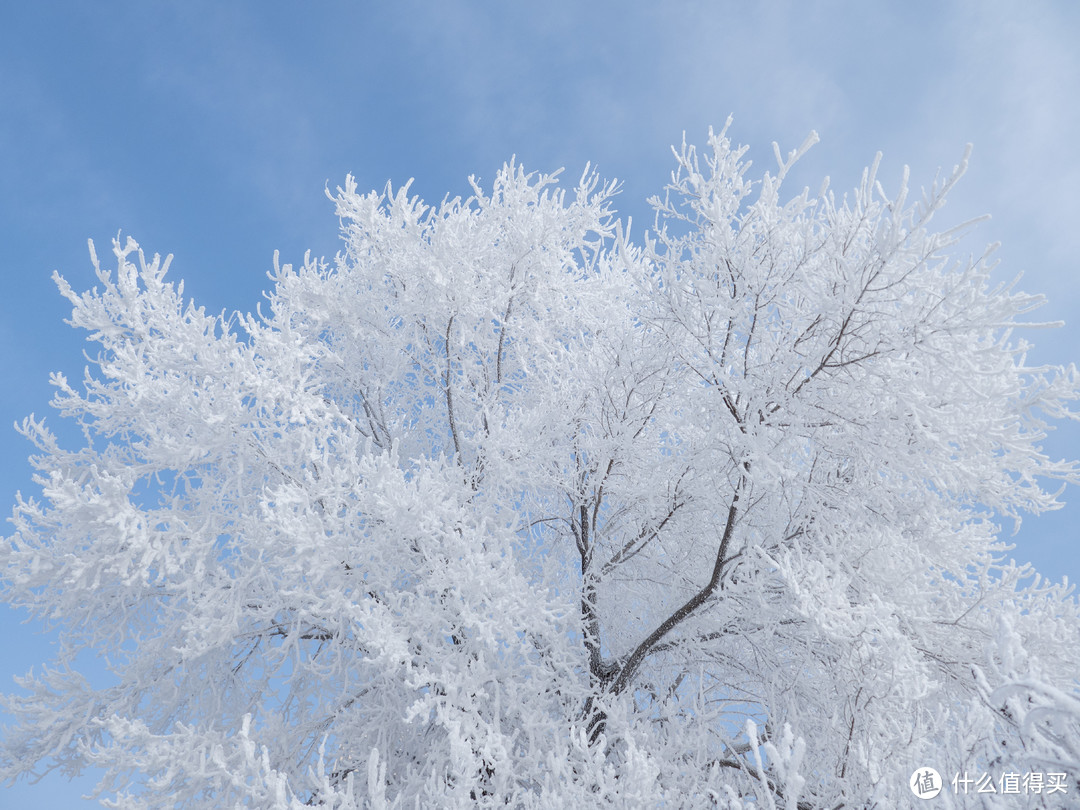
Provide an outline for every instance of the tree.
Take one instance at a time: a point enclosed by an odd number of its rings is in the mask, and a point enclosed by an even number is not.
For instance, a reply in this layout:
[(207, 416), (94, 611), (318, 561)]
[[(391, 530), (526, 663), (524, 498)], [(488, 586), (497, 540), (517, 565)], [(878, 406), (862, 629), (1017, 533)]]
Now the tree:
[[(0, 763), (10, 779), (43, 768), (106, 767), (101, 793), (120, 807), (650, 806), (819, 808), (908, 806), (911, 773), (928, 764), (943, 774), (1060, 771), (1079, 789), (1077, 713), (1080, 611), (1070, 591), (1007, 561), (996, 521), (1056, 508), (1045, 481), (1078, 482), (1076, 466), (1046, 458), (1038, 442), (1080, 393), (1075, 369), (1031, 367), (1013, 331), (1041, 300), (992, 281), (989, 259), (950, 260), (960, 232), (928, 229), (964, 166), (910, 205), (906, 173), (895, 197), (886, 196), (871, 166), (850, 199), (822, 191), (781, 198), (783, 178), (812, 140), (756, 181), (723, 130), (703, 158), (684, 143), (653, 234), (637, 244), (610, 210), (615, 189), (586, 172), (573, 195), (510, 163), (488, 190), (428, 208), (404, 189), (359, 195), (351, 177), (334, 198), (346, 246), (332, 263), (274, 266), (267, 314), (211, 317), (165, 278), (168, 263), (117, 240), (115, 272), (94, 263), (101, 286), (79, 294), (57, 276), (73, 318), (101, 347), (79, 390), (58, 374), (53, 407), (82, 426), (86, 443), (68, 450), (33, 416), (20, 428), (35, 444), (41, 501), (19, 498), (3, 554), (5, 599), (62, 628), (59, 659), (6, 701), (19, 723), (5, 734)], [(1059, 806), (1060, 795), (989, 796), (956, 794), (959, 806)], [(114, 682), (92, 689), (73, 664), (80, 650), (107, 654)]]

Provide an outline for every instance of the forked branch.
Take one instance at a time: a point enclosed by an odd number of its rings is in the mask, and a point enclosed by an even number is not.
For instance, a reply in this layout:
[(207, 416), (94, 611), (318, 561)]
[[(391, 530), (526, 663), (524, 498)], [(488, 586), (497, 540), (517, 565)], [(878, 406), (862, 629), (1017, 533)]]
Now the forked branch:
[(613, 683), (611, 689), (615, 693), (620, 693), (628, 686), (648, 654), (654, 650), (658, 643), (710, 598), (719, 585), (724, 566), (728, 557), (728, 551), (738, 511), (738, 505), (744, 481), (740, 480), (733, 495), (729, 510), (725, 527), (715, 559), (712, 574), (708, 583), (684, 604), (669, 616), (645, 639), (637, 646), (623, 665)]

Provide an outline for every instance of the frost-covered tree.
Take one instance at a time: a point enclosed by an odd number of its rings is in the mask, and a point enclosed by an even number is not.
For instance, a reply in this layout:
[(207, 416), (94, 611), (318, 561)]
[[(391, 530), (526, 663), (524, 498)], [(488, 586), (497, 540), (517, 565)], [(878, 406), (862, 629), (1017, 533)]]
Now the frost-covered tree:
[[(470, 198), (427, 207), (403, 189), (360, 195), (351, 177), (334, 198), (346, 246), (332, 263), (275, 266), (266, 312), (217, 318), (194, 306), (131, 241), (115, 244), (116, 269), (96, 267), (100, 286), (81, 294), (57, 277), (77, 326), (101, 347), (80, 386), (56, 374), (54, 408), (83, 428), (82, 446), (63, 447), (41, 420), (25, 420), (42, 499), (18, 499), (2, 554), (4, 598), (61, 630), (59, 658), (5, 702), (17, 720), (0, 747), (2, 775), (105, 767), (101, 795), (115, 807), (547, 807), (896, 808), (917, 802), (907, 781), (923, 765), (951, 773), (1062, 772), (1068, 794), (946, 795), (954, 807), (1060, 807), (1080, 792), (1080, 611), (1070, 592), (1008, 562), (997, 524), (1057, 506), (1047, 482), (1077, 482), (1077, 467), (1048, 459), (1038, 445), (1080, 392), (1076, 370), (1026, 366), (1026, 344), (1012, 334), (1040, 300), (993, 281), (989, 259), (950, 259), (960, 233), (928, 227), (963, 167), (911, 204), (906, 180), (888, 197), (870, 168), (850, 197), (780, 191), (799, 150), (755, 182), (724, 129), (703, 157), (685, 144), (651, 236), (636, 244), (610, 211), (614, 188), (586, 174), (572, 195), (512, 164)], [(112, 682), (93, 686), (76, 671), (75, 655), (88, 650), (107, 658)]]

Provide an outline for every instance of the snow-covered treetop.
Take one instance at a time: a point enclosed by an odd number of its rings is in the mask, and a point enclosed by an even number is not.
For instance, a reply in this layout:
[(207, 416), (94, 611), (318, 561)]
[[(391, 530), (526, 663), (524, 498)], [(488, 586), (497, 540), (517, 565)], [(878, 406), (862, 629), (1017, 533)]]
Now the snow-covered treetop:
[[(42, 501), (18, 499), (2, 558), (4, 598), (63, 630), (59, 658), (5, 701), (19, 723), (5, 732), (0, 759), (6, 777), (96, 765), (109, 771), (100, 793), (120, 807), (654, 806), (815, 808), (908, 806), (914, 770), (1061, 773), (1080, 791), (1080, 612), (1070, 592), (1006, 561), (997, 523), (1057, 507), (1058, 486), (1079, 481), (1076, 464), (1049, 460), (1039, 443), (1080, 394), (1076, 368), (1029, 367), (1019, 330), (1040, 300), (999, 282), (988, 258), (954, 259), (959, 230), (933, 231), (930, 224), (965, 165), (911, 203), (906, 173), (893, 197), (878, 182), (876, 161), (851, 195), (786, 193), (783, 179), (813, 138), (757, 180), (724, 128), (702, 154), (684, 143), (653, 232), (635, 244), (610, 207), (615, 188), (586, 171), (572, 194), (511, 162), (487, 189), (430, 208), (403, 188), (360, 194), (351, 176), (333, 198), (346, 247), (331, 263), (275, 264), (266, 312), (214, 316), (197, 307), (131, 239), (114, 243), (115, 270), (94, 263), (100, 286), (80, 294), (57, 275), (72, 320), (99, 348), (80, 386), (54, 374), (56, 412), (81, 425), (85, 442), (69, 449), (33, 416), (20, 429), (34, 444)], [(92, 686), (74, 667), (82, 650), (107, 656), (112, 682)], [(1000, 807), (1057, 807), (1052, 796), (1032, 793)], [(990, 798), (955, 795), (957, 806), (997, 807)]]

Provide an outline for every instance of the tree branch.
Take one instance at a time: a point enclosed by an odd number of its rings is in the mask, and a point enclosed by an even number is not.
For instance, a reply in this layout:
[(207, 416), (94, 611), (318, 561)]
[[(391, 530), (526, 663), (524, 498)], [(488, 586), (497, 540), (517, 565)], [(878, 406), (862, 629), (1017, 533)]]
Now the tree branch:
[(711, 577), (708, 583), (689, 600), (666, 619), (643, 641), (638, 645), (620, 669), (618, 675), (611, 686), (612, 692), (619, 693), (625, 690), (636, 673), (644, 659), (667, 634), (693, 613), (714, 593), (719, 584), (738, 511), (738, 503), (745, 479), (742, 479), (736, 487), (730, 506), (724, 532), (717, 552)]
[(450, 348), (450, 338), (453, 322), (455, 316), (451, 315), (448, 321), (445, 335), (444, 346), (446, 361), (446, 368), (444, 376), (444, 383), (449, 425), (454, 446), (456, 458), (459, 464), (463, 463), (455, 420), (453, 406), (450, 373), (451, 369)]

